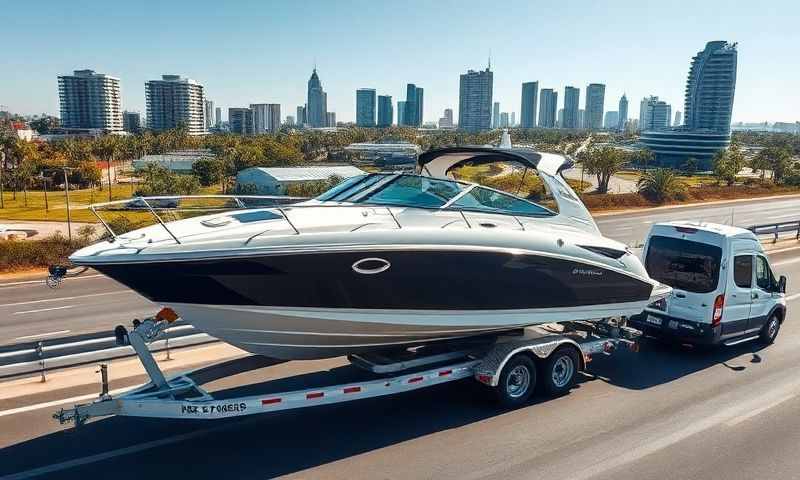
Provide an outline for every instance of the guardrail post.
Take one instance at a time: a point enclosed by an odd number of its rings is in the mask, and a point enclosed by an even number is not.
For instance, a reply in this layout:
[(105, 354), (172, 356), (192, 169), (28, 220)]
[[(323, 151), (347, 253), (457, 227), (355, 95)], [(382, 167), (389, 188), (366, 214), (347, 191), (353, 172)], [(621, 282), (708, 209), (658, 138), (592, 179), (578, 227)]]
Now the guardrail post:
[(40, 370), (41, 374), (41, 378), (40, 383), (46, 383), (46, 377), (45, 362), (43, 354), (43, 342), (38, 340), (36, 348), (36, 352), (39, 358)]
[(104, 399), (109, 398), (109, 393), (108, 370), (108, 364), (100, 364), (99, 367), (101, 369), (96, 372), (101, 374), (101, 391), (100, 396), (99, 394), (100, 399)]
[(800, 240), (800, 222), (799, 220), (797, 227), (798, 227), (797, 229), (796, 240)]
[(168, 361), (171, 360), (169, 342), (169, 338), (168, 336), (165, 340), (166, 354), (166, 359), (164, 359)]
[(779, 227), (776, 223), (775, 228), (773, 243), (777, 243), (779, 235)]

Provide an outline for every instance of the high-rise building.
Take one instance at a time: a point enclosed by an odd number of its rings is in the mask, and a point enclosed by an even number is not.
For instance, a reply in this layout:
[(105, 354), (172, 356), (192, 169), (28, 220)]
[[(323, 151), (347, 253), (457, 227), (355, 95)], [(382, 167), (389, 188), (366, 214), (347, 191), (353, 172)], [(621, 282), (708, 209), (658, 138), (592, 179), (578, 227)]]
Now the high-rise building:
[(295, 117), (290, 115), (287, 115), (285, 124), (288, 126), (294, 126), (295, 124)]
[(516, 114), (515, 112), (511, 112), (510, 119), (510, 125), (511, 127), (515, 127), (516, 125)]
[(439, 119), (439, 123), (438, 125), (440, 129), (447, 128), (454, 128), (453, 119), (453, 110), (448, 108), (444, 110), (444, 116)]
[(681, 111), (677, 110), (675, 113), (673, 125), (675, 127), (677, 127), (681, 125), (682, 117)]
[(660, 100), (657, 96), (651, 96), (643, 99), (640, 109), (639, 127), (642, 131), (651, 130), (662, 130), (666, 129), (670, 126), (671, 114), (671, 106), (665, 102)]
[(397, 101), (397, 123), (400, 127), (406, 125), (405, 115), (406, 113), (406, 101)]
[(131, 133), (139, 133), (141, 130), (141, 116), (139, 112), (125, 111), (123, 113), (123, 131)]
[(564, 108), (559, 108), (557, 114), (556, 127), (559, 128), (564, 128)]
[(369, 88), (361, 88), (356, 91), (356, 124), (360, 127), (375, 127), (376, 123), (376, 90)]
[(705, 49), (693, 57), (687, 81), (684, 111), (684, 126), (689, 129), (698, 130), (702, 129), (719, 132), (729, 132), (736, 80), (737, 66), (737, 45), (722, 41), (707, 42)]
[(327, 123), (327, 96), (323, 89), (315, 67), (307, 85), (306, 123), (315, 128), (325, 127)]
[[(683, 125), (677, 128), (649, 130), (643, 127), (640, 142), (654, 152), (657, 164), (680, 168), (685, 163), (687, 158), (692, 157), (698, 160), (700, 169), (710, 169), (714, 155), (731, 144), (730, 122), (735, 90), (737, 63), (737, 45), (722, 41), (713, 41), (707, 43), (703, 51), (699, 52), (692, 60), (686, 84)], [(667, 124), (671, 117), (668, 113)]]
[(382, 95), (378, 97), (377, 126), (383, 128), (390, 127), (393, 122), (393, 108), (392, 97), (388, 95)]
[(578, 114), (578, 118), (577, 122), (578, 124), (578, 128), (585, 128), (585, 110), (583, 109), (579, 109)]
[(222, 111), (221, 107), (216, 107), (215, 110), (215, 124), (218, 128), (222, 123)]
[(557, 92), (549, 88), (547, 89), (542, 89), (540, 92), (539, 119), (538, 123), (539, 127), (548, 128), (554, 128), (555, 126), (557, 110)]
[(491, 126), (493, 83), (493, 73), (487, 68), (482, 71), (469, 70), (460, 76), (459, 107), (459, 128), (468, 131), (478, 131), (489, 130)]
[(564, 93), (564, 111), (562, 128), (573, 129), (580, 128), (578, 121), (579, 102), (580, 92), (578, 88), (566, 85)]
[(618, 112), (618, 116), (619, 114), (617, 129), (621, 131), (624, 130), (628, 119), (628, 102), (627, 98), (625, 94), (619, 99)]
[(120, 82), (118, 78), (103, 74), (98, 74), (91, 70), (75, 70), (72, 75), (58, 76), (61, 125), (66, 128), (100, 129), (106, 132), (119, 132), (123, 130), (123, 124), (120, 89)]
[(214, 125), (214, 116), (213, 118), (214, 110), (214, 102), (210, 100), (205, 100), (204, 105), (205, 106), (204, 111), (204, 116), (206, 129), (211, 129)]
[(422, 125), (423, 121), (423, 110), (424, 104), (423, 100), (424, 92), (423, 88), (417, 87), (413, 84), (407, 84), (407, 89), (405, 105), (405, 109), (402, 126), (403, 125), (418, 127)]
[(308, 123), (307, 121), (306, 114), (306, 106), (298, 106), (296, 109), (296, 121), (298, 125), (302, 127), (304, 125)]
[(253, 110), (246, 108), (237, 108), (233, 107), (228, 109), (229, 132), (244, 135), (250, 135), (254, 134)]
[(521, 116), (520, 123), (520, 128), (533, 128), (536, 126), (538, 94), (538, 81), (526, 82), (522, 84)]
[(499, 127), (502, 128), (508, 128), (509, 126), (509, 116), (508, 112), (502, 112), (500, 115)]
[(585, 128), (592, 129), (601, 129), (603, 125), (604, 97), (605, 91), (605, 84), (589, 84), (586, 90), (585, 113)]
[(336, 127), (336, 116), (335, 112), (326, 112), (326, 127)]
[(606, 111), (604, 117), (604, 128), (611, 130), (617, 130), (619, 123), (619, 111)]
[(204, 120), (204, 91), (203, 86), (194, 80), (175, 75), (162, 75), (162, 80), (148, 80), (145, 85), (147, 112), (147, 126), (154, 131), (162, 131), (181, 127), (186, 129), (189, 135), (201, 135), (207, 133)]
[(250, 107), (253, 117), (253, 130), (255, 134), (276, 133), (280, 130), (281, 109), (279, 104), (251, 104)]
[(494, 102), (493, 106), (492, 123), (492, 128), (499, 128), (500, 122), (500, 103), (498, 102)]

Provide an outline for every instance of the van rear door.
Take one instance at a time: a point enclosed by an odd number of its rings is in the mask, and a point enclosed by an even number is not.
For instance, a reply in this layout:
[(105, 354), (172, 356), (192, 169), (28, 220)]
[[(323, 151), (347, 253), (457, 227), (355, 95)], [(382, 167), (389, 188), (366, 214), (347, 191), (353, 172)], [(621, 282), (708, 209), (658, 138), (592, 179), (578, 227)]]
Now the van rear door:
[[(724, 289), (724, 281), (720, 282), (720, 275), (723, 253), (720, 236), (703, 231), (683, 232), (676, 227), (666, 226), (661, 230), (665, 235), (654, 229), (650, 236), (645, 254), (645, 266), (651, 278), (673, 287), (673, 293), (667, 300), (666, 313), (677, 318), (699, 323), (711, 323), (715, 299)], [(690, 237), (698, 236), (697, 241)]]

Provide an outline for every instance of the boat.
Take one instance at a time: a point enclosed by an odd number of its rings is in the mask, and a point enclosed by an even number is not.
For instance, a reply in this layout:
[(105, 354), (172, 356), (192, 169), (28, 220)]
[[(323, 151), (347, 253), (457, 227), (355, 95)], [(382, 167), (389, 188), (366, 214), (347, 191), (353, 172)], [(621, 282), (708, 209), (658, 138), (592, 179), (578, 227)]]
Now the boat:
[[(494, 334), (537, 324), (595, 319), (640, 314), (645, 306), (667, 295), (671, 289), (650, 278), (639, 260), (625, 245), (603, 237), (587, 209), (559, 173), (573, 164), (564, 156), (519, 148), (451, 147), (422, 153), (415, 173), (372, 173), (350, 178), (316, 198), (287, 205), (247, 206), (248, 197), (230, 197), (240, 208), (166, 222), (155, 206), (177, 197), (138, 198), (132, 203), (151, 212), (158, 223), (119, 235), (105, 222), (110, 239), (76, 251), (70, 258), (74, 264), (93, 268), (157, 303), (172, 308), (183, 320), (226, 342), (253, 353), (279, 359), (316, 359)], [(551, 203), (538, 202), (453, 177), (459, 166), (509, 161), (523, 168), (523, 175), (538, 175), (552, 197)], [(101, 207), (120, 207), (120, 201), (91, 207), (96, 214)]]

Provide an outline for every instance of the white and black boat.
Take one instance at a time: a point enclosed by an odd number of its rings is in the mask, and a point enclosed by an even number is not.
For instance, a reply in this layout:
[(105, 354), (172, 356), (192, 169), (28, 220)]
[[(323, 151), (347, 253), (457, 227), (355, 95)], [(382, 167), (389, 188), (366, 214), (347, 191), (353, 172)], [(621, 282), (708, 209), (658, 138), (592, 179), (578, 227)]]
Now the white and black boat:
[[(74, 264), (92, 267), (158, 303), (172, 308), (186, 321), (220, 339), (254, 353), (282, 359), (313, 359), (474, 336), (537, 324), (631, 315), (670, 292), (668, 288), (649, 278), (640, 261), (621, 244), (601, 236), (586, 208), (558, 172), (572, 164), (562, 156), (519, 149), (457, 147), (426, 152), (419, 157), (419, 174), (377, 173), (348, 179), (316, 199), (290, 205), (229, 211), (164, 223), (148, 199), (139, 200), (158, 218), (158, 224), (117, 236), (74, 253), (70, 258)], [(462, 164), (515, 161), (540, 178), (555, 200), (551, 208), (498, 190), (450, 178), (452, 170)]]

